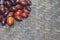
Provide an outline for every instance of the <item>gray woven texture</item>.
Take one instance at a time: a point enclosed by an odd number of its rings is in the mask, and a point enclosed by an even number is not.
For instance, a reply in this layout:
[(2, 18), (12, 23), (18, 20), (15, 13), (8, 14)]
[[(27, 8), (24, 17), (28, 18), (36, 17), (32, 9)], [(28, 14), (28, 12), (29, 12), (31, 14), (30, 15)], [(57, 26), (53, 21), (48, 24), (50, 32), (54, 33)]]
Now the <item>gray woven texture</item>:
[(15, 21), (14, 25), (11, 27), (7, 26), (9, 25), (2, 26), (0, 23), (0, 40), (60, 40), (60, 0), (31, 0), (32, 2), (32, 7), (31, 5), (32, 10), (28, 18), (23, 20), (24, 21), (19, 22)]

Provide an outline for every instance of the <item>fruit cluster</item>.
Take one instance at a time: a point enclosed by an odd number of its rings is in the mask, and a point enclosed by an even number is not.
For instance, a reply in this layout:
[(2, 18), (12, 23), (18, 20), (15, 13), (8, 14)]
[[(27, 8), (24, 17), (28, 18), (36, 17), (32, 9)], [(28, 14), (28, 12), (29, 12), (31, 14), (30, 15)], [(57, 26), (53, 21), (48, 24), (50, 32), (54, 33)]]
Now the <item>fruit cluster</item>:
[(0, 0), (0, 21), (2, 25), (5, 25), (6, 23), (10, 26), (12, 26), (14, 23), (14, 19), (16, 19), (18, 21), (22, 21), (23, 19), (28, 17), (31, 10), (30, 5), (31, 7), (31, 3), (32, 4), (30, 0)]

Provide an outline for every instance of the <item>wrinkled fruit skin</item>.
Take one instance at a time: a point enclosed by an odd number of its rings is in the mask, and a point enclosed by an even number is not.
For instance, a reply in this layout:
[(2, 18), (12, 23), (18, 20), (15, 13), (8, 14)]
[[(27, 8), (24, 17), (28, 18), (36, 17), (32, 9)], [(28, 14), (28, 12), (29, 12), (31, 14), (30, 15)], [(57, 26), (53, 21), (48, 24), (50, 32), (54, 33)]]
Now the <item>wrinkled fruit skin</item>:
[(32, 2), (30, 0), (26, 0), (28, 5), (30, 5), (28, 6), (32, 5)]
[(5, 25), (6, 23), (10, 26), (12, 26), (14, 24), (14, 20), (18, 21), (22, 21), (24, 18), (28, 18), (29, 15), (31, 11), (31, 7), (30, 7), (32, 4), (33, 3), (29, 0), (0, 0), (1, 4), (0, 2), (0, 21), (2, 25)]
[(13, 16), (14, 16), (14, 12), (9, 12), (8, 16), (6, 17)]
[(25, 18), (26, 18), (30, 15), (27, 13), (22, 13), (22, 17)]
[(25, 0), (20, 0), (20, 2), (23, 6), (26, 5), (27, 5), (27, 1)]
[(22, 21), (23, 17), (22, 19), (21, 15), (23, 12), (23, 10), (19, 10), (15, 12), (15, 19), (19, 21)]
[(29, 15), (30, 11), (26, 9), (22, 10), (24, 11), (22, 14), (23, 19), (24, 18), (27, 18)]
[(16, 4), (16, 9), (19, 10), (19, 9), (23, 9), (23, 6), (18, 4), (17, 6)]
[(25, 9), (24, 8), (24, 13), (30, 14), (29, 13), (31, 12), (29, 10)]
[(20, 16), (23, 12), (23, 10), (19, 10), (15, 12), (15, 16)]
[(3, 3), (6, 3), (4, 5), (7, 7), (11, 7), (12, 6), (11, 2), (7, 1)]
[(22, 21), (23, 19), (24, 18), (20, 16), (16, 16), (15, 19), (18, 21)]
[(14, 18), (12, 17), (8, 17), (7, 19), (7, 23), (10, 27), (13, 23), (14, 25)]

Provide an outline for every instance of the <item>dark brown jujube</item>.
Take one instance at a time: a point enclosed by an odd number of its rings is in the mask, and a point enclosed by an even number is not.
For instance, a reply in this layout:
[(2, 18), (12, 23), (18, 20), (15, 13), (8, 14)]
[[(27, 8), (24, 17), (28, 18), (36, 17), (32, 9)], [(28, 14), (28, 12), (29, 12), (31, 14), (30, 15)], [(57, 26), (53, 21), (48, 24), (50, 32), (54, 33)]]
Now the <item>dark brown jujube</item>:
[(28, 5), (27, 4), (27, 1), (25, 0), (20, 0), (20, 3), (24, 6)]
[(23, 13), (28, 13), (29, 15), (30, 11), (26, 9), (22, 10), (25, 12)]
[(16, 19), (18, 21), (22, 21), (23, 19), (28, 17), (31, 10), (31, 7), (30, 7), (32, 4), (33, 3), (29, 0), (0, 0), (0, 21), (2, 25), (5, 25), (6, 23), (10, 26), (12, 26), (14, 23), (14, 19)]
[(17, 6), (16, 4), (16, 9), (19, 10), (19, 9), (23, 9), (23, 6), (18, 4)]
[(8, 15), (9, 11), (7, 11), (2, 15), (5, 17)]
[(18, 4), (20, 3), (20, 0), (15, 0), (17, 5)]
[(17, 16), (14, 18), (18, 21), (22, 21), (23, 19), (23, 17), (21, 16)]
[(3, 3), (6, 3), (4, 5), (7, 7), (11, 7), (12, 6), (11, 2), (7, 1)]
[(9, 0), (12, 4), (13, 6), (16, 5), (15, 0)]
[(0, 5), (0, 14), (3, 14), (5, 11), (4, 5)]
[(26, 6), (25, 9), (29, 10), (30, 12), (31, 10), (30, 6)]
[(1, 14), (0, 17), (0, 21), (1, 21), (3, 16)]
[(29, 14), (24, 12), (23, 14), (22, 12), (22, 16), (23, 18), (27, 18)]
[(30, 6), (32, 3), (30, 0), (26, 0), (28, 5)]
[(8, 13), (7, 17), (12, 16), (13, 17), (14, 16), (14, 12), (9, 12), (9, 15)]

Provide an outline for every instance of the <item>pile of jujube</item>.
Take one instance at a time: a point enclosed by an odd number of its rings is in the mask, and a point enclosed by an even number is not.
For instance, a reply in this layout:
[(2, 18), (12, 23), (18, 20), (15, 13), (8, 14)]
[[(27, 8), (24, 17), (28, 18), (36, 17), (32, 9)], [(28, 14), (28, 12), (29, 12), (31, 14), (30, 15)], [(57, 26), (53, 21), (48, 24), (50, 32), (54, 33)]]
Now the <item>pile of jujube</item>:
[(17, 21), (22, 21), (23, 19), (28, 17), (31, 11), (31, 7), (30, 7), (32, 3), (31, 2), (30, 0), (0, 0), (0, 21), (2, 25), (5, 25), (6, 23), (10, 26), (12, 26), (14, 23), (14, 19)]

